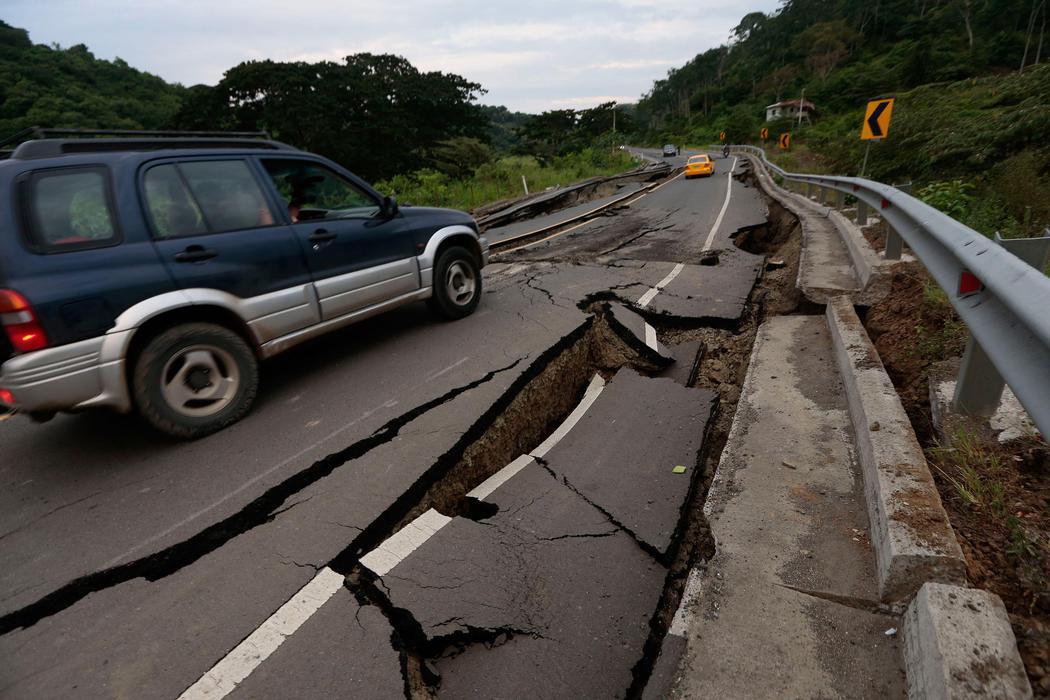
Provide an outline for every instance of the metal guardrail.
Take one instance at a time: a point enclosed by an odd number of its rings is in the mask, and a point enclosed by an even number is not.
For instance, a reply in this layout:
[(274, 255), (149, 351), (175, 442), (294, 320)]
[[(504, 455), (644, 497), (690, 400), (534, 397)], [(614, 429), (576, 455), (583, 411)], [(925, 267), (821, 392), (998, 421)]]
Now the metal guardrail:
[(1041, 270), (1050, 238), (1025, 240), (1039, 242), (1040, 252), (1025, 255), (1027, 262), (1006, 249), (1012, 241), (993, 241), (899, 189), (863, 178), (790, 173), (768, 161), (763, 150), (753, 146), (733, 145), (729, 149), (754, 156), (770, 171), (789, 181), (806, 184), (807, 194), (815, 187), (820, 188), (820, 200), (826, 202), (831, 191), (837, 193), (837, 205), (841, 209), (848, 194), (856, 198), (858, 223), (863, 224), (869, 209), (878, 212), (892, 229), (886, 244), (886, 258), (900, 258), (902, 239), (929, 271), (971, 333), (956, 387), (953, 408), (963, 414), (989, 416), (998, 408), (1005, 379), (1044, 437), (1050, 439), (1050, 279)]

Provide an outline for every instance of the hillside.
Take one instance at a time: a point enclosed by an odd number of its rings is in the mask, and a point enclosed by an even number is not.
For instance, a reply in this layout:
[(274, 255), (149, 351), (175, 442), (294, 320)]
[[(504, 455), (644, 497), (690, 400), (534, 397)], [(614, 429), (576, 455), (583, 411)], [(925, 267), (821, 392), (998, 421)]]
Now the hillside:
[(813, 124), (801, 127), (787, 121), (769, 124), (771, 133), (794, 131), (796, 152), (784, 156), (793, 165), (854, 174), (860, 169), (864, 145), (857, 137), (866, 101), (878, 97), (897, 96), (890, 137), (874, 147), (867, 174), (887, 181), (914, 181), (918, 188), (934, 185), (943, 201), (971, 225), (988, 234), (999, 228), (1015, 235), (1037, 232), (1050, 223), (1050, 151), (1042, 136), (1050, 130), (1050, 42), (1045, 41), (1047, 2), (1023, 0), (876, 0), (787, 0), (775, 14), (749, 13), (734, 30), (729, 44), (706, 51), (657, 82), (638, 104), (639, 138), (653, 144), (671, 141), (711, 143), (724, 131), (731, 142), (757, 142), (767, 104), (804, 95), (818, 108)]
[(120, 59), (110, 61), (98, 59), (83, 44), (64, 49), (32, 43), (26, 31), (0, 21), (0, 136), (5, 136), (32, 125), (72, 128), (158, 129), (166, 126), (181, 105), (185, 89), (150, 74), (134, 69)]

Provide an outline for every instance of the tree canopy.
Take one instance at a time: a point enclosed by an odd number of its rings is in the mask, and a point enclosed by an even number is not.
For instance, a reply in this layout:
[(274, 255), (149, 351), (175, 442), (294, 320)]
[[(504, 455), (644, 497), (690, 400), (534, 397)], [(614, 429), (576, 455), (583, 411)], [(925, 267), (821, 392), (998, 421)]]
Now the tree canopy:
[(341, 62), (298, 62), (248, 61), (230, 69), (215, 87), (195, 86), (173, 120), (174, 127), (188, 129), (267, 130), (274, 138), (328, 156), (368, 178), (381, 178), (420, 166), (419, 159), (441, 142), (458, 137), (487, 138), (488, 120), (476, 101), (483, 92), (481, 86), (455, 74), (420, 71), (401, 56), (364, 53), (348, 56)]
[(185, 89), (150, 74), (136, 70), (120, 59), (109, 61), (98, 59), (82, 44), (65, 49), (31, 43), (26, 31), (0, 21), (0, 135), (7, 135), (33, 125), (61, 128), (157, 129), (166, 126), (181, 104)]
[(780, 8), (771, 14), (747, 13), (733, 30), (729, 44), (705, 51), (656, 82), (637, 107), (644, 126), (656, 129), (669, 121), (718, 116), (741, 104), (757, 105), (799, 95), (802, 90), (823, 111), (838, 112), (857, 107), (869, 98), (931, 82), (952, 81), (995, 72), (1015, 71), (1046, 59), (1050, 46), (1042, 42), (1048, 3), (1044, 0), (784, 0)]

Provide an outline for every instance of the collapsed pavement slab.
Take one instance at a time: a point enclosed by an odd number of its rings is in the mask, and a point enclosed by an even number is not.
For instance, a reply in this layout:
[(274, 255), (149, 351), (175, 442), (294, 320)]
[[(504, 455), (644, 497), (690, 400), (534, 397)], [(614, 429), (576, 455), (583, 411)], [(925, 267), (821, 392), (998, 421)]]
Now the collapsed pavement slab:
[(875, 566), (867, 537), (867, 520), (860, 473), (853, 461), (848, 409), (836, 367), (827, 325), (821, 316), (787, 316), (773, 318), (760, 326), (733, 425), (704, 508), (716, 546), (716, 554), (694, 574), (651, 677), (650, 685), (672, 677), (671, 689), (647, 687), (646, 697), (829, 697), (852, 698), (901, 696), (905, 690), (894, 616), (882, 611), (871, 573)]
[(689, 494), (691, 481), (717, 395), (712, 391), (687, 388), (669, 379), (646, 378), (629, 369), (621, 369), (570, 433), (542, 458), (552, 473), (660, 556), (665, 556), (670, 549), (683, 506)]
[(606, 305), (611, 329), (630, 347), (655, 366), (664, 367), (675, 361), (671, 353), (657, 338), (655, 329), (647, 323), (643, 317), (634, 311), (619, 303), (611, 303)]
[(733, 325), (742, 318), (752, 289), (763, 266), (763, 258), (735, 250), (735, 254), (720, 254), (717, 265), (684, 265), (681, 271), (652, 301), (648, 307), (650, 311), (682, 323), (705, 323)]
[(230, 694), (229, 698), (292, 697), (322, 697), (331, 695), (334, 690), (344, 697), (401, 698), (405, 692), (399, 654), (390, 643), (393, 630), (378, 607), (358, 604), (348, 589), (342, 588), (330, 599)]
[(703, 356), (704, 346), (702, 342), (697, 340), (680, 343), (669, 348), (670, 354), (674, 359), (674, 363), (656, 375), (662, 378), (669, 378), (684, 386), (693, 386), (696, 382)]
[(666, 571), (625, 532), (539, 465), (531, 462), (484, 500), (500, 509), (494, 516), (478, 521), (457, 517), (376, 582), (394, 607), (412, 616), (430, 651), (450, 648), (434, 662), (440, 677), (440, 697), (517, 698), (535, 693), (539, 683), (565, 697), (622, 697), (632, 682), (631, 668), (642, 656), (651, 618), (660, 598)]

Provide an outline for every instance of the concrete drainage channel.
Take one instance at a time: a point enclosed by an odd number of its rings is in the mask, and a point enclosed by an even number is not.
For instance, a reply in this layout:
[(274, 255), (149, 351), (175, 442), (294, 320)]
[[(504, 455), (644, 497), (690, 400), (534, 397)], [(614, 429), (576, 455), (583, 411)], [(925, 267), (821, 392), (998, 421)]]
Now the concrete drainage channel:
[[(478, 422), (486, 426), (462, 441), (457, 455), (447, 455), (446, 464), (424, 490), (414, 488), (414, 500), (370, 527), (330, 566), (347, 577), (346, 584), (360, 604), (379, 608), (393, 629), (392, 642), (400, 656), (407, 698), (435, 698), (443, 681), (434, 662), (479, 646), (491, 651), (518, 636), (538, 636), (536, 629), (525, 626), (464, 627), (446, 635), (428, 635), (409, 609), (397, 606), (381, 576), (360, 560), (385, 573), (403, 559), (380, 551), (384, 544), (397, 551), (399, 540), (425, 540), (455, 517), (485, 523), (499, 509), (471, 493), (489, 492), (492, 475), (517, 470), (530, 460), (551, 471), (537, 450), (582, 403), (592, 399), (595, 383), (607, 381), (625, 366), (652, 376), (664, 370), (657, 354), (619, 324), (608, 300), (590, 299), (583, 303), (592, 316), (529, 372), (531, 378), (510, 393), (495, 412)], [(662, 591), (648, 622), (648, 634), (630, 672), (630, 686), (618, 693), (630, 698), (642, 697), (683, 594), (690, 572), (713, 555), (714, 544), (702, 513), (705, 496), (727, 438), (751, 348), (759, 325), (768, 315), (796, 313), (800, 299), (794, 286), (798, 254), (797, 236), (787, 218), (767, 231), (761, 248), (779, 263), (767, 270), (754, 289), (744, 317), (736, 328), (675, 326), (675, 320), (655, 314), (642, 314), (657, 330), (660, 341), (676, 346), (679, 381), (718, 395), (696, 462), (688, 465), (691, 481), (678, 516), (670, 546), (663, 552), (636, 538), (636, 543), (664, 569)]]

